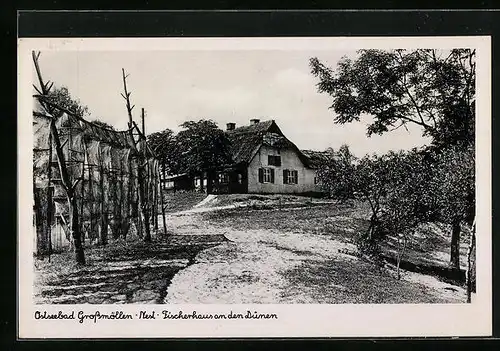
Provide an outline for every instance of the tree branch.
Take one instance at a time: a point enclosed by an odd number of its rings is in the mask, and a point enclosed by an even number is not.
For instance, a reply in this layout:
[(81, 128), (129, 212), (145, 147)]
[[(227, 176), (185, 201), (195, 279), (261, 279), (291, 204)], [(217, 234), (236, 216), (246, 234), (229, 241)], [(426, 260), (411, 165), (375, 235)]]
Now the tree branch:
[[(411, 93), (410, 92), (408, 87), (406, 83), (406, 72), (404, 69), (403, 74), (403, 82), (402, 80), (403, 87), (413, 104), (416, 110), (421, 122), (421, 125), (426, 125), (423, 118), (420, 108), (418, 104)], [(403, 61), (403, 57), (400, 51), (398, 51), (401, 60), (401, 64)]]

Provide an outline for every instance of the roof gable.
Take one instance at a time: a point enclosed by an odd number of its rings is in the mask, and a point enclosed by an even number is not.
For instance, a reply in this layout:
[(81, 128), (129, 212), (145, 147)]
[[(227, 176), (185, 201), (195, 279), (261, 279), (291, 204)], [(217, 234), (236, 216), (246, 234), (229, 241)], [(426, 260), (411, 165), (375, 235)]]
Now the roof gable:
[(308, 159), (309, 167), (312, 168), (316, 169), (329, 160), (332, 156), (331, 152), (325, 151), (304, 150), (300, 150), (303, 155)]
[(249, 163), (255, 152), (260, 146), (262, 144), (264, 135), (270, 130), (273, 125), (277, 126), (273, 120), (268, 121), (260, 122), (252, 125), (240, 127), (230, 131), (226, 131), (231, 146), (230, 147), (233, 160), (236, 164), (241, 163)]
[[(237, 164), (242, 163), (250, 163), (254, 156), (263, 144), (266, 145), (279, 148), (283, 148), (288, 147), (295, 150), (305, 166), (309, 166), (308, 158), (297, 148), (295, 144), (286, 138), (274, 120), (263, 121), (252, 125), (244, 126), (226, 132), (231, 144), (231, 149), (233, 161)], [(278, 138), (270, 137), (268, 133), (273, 133), (278, 135)]]

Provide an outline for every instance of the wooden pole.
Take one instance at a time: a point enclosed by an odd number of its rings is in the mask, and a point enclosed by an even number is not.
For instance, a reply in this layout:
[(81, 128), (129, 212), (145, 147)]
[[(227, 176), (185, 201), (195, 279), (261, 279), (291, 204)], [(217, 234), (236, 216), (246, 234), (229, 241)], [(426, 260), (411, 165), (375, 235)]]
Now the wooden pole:
[(470, 240), (467, 252), (467, 262), (466, 281), (466, 285), (467, 303), (471, 303), (472, 287), (472, 272), (473, 274), (472, 265), (472, 255), (475, 248), (476, 242), (476, 219), (475, 217), (471, 228)]
[(124, 176), (123, 163), (121, 159), (121, 154), (120, 156), (120, 169), (119, 200), (119, 218), (120, 232), (121, 236), (125, 239), (126, 234), (125, 233), (125, 227), (123, 224), (124, 219), (122, 215), (123, 213), (124, 200), (123, 202), (124, 194)]
[(155, 160), (154, 165), (154, 170), (153, 174), (154, 180), (154, 184), (153, 188), (154, 192), (154, 205), (153, 203), (154, 209), (154, 214), (155, 212), (154, 219), (154, 225), (156, 232), (158, 229), (158, 196), (159, 175), (158, 168), (158, 161)]
[(40, 189), (36, 187), (34, 176), (33, 179), (33, 183), (34, 205), (35, 220), (36, 234), (36, 254), (41, 256), (44, 252), (45, 230), (41, 208)]
[(80, 204), (80, 217), (81, 221), (80, 224), (82, 239), (83, 243), (85, 243), (84, 221), (84, 203), (85, 193), (84, 195), (85, 189), (85, 155), (82, 164), (81, 182), (81, 186), (80, 197), (81, 195)]
[(141, 110), (141, 115), (142, 129), (142, 133), (145, 138), (146, 133), (145, 135), (145, 112), (143, 107)]
[(164, 235), (166, 235), (167, 234), (166, 223), (165, 209), (164, 202), (164, 194), (163, 190), (164, 190), (162, 185), (160, 181), (159, 188), (160, 186), (160, 202), (162, 214), (163, 227), (164, 231)]
[(49, 154), (48, 158), (49, 158), (47, 174), (47, 205), (46, 220), (47, 224), (46, 231), (46, 235), (48, 243), (48, 255), (49, 263), (51, 260), (52, 247), (51, 236), (52, 212), (53, 212), (52, 208), (53, 204), (51, 183), (52, 179), (52, 136), (49, 132), (48, 147), (49, 145)]
[(89, 165), (88, 170), (89, 184), (89, 188), (90, 210), (90, 223), (91, 243), (93, 239), (94, 241), (95, 235), (95, 228), (94, 217), (96, 211), (95, 210), (95, 200), (93, 192), (93, 169), (94, 165)]
[(130, 130), (130, 128), (132, 128), (133, 121), (132, 116), (132, 111), (135, 106), (131, 106), (130, 101), (130, 97), (131, 93), (127, 90), (126, 78), (129, 76), (125, 74), (125, 71), (122, 67), (122, 76), (123, 80), (124, 92), (126, 94), (121, 94), (124, 99), (126, 100), (126, 104), (129, 120), (128, 125)]
[(134, 180), (132, 168), (132, 158), (130, 154), (129, 155), (127, 161), (128, 182), (127, 185), (127, 216), (129, 221), (131, 221), (134, 219), (133, 206), (132, 192), (133, 188)]
[(102, 245), (107, 245), (107, 228), (108, 224), (107, 211), (105, 203), (105, 190), (104, 185), (105, 181), (104, 176), (105, 178), (105, 173), (104, 168), (102, 164), (102, 160), (100, 160), (100, 174), (99, 185), (101, 190), (100, 199), (100, 211), (101, 215), (100, 220), (100, 241)]
[[(144, 232), (144, 242), (151, 242), (151, 234), (149, 224), (149, 206), (148, 202), (149, 198), (149, 191), (148, 187), (150, 179), (150, 175), (149, 162), (147, 155), (146, 141), (144, 133), (139, 136), (139, 140), (143, 143), (143, 150), (142, 160), (143, 164), (139, 164), (139, 171), (142, 173), (139, 177), (140, 184), (139, 195), (139, 200), (141, 208), (142, 220)], [(142, 109), (141, 118), (144, 122), (144, 109)], [(144, 130), (144, 124), (143, 127)]]
[[(149, 225), (149, 218), (147, 198), (147, 187), (149, 172), (144, 172), (149, 169), (145, 167), (149, 166), (148, 165), (146, 152), (146, 148), (144, 146), (144, 155), (140, 155), (136, 146), (134, 144), (134, 150), (138, 156), (138, 184), (139, 210), (140, 232), (142, 237), (142, 231), (144, 231), (144, 241), (149, 242), (151, 241), (151, 235)], [(126, 78), (128, 77), (122, 67), (122, 71), (124, 90), (124, 94), (121, 94), (126, 101), (126, 106), (129, 119), (129, 132), (132, 139), (135, 143), (133, 136), (133, 131), (132, 127), (135, 126), (140, 134), (140, 131), (132, 120), (132, 111), (135, 105), (131, 106), (130, 101), (130, 97), (131, 93), (127, 90)], [(144, 132), (141, 137), (139, 134), (138, 142), (141, 142), (144, 136)], [(142, 109), (142, 120), (144, 120), (144, 109)]]

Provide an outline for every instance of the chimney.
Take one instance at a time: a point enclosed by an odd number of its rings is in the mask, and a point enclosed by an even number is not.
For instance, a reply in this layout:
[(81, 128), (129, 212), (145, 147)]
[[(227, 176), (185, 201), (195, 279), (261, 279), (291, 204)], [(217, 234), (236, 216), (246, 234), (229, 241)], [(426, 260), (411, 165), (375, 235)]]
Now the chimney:
[(231, 122), (226, 124), (227, 130), (228, 131), (230, 131), (235, 129), (235, 123)]
[(250, 121), (250, 125), (254, 125), (260, 122), (260, 119), (251, 119)]

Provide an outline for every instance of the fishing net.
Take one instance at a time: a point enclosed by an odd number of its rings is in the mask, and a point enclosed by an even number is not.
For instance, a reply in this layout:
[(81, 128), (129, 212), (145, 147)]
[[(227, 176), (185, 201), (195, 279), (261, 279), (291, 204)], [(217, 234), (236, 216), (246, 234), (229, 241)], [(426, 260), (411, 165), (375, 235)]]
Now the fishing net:
[[(38, 204), (35, 216), (42, 218), (46, 207), (40, 205), (41, 198), (46, 199), (48, 190), (40, 191), (50, 183), (52, 187), (54, 214), (68, 241), (72, 240), (69, 234), (71, 219), (71, 208), (58, 163), (62, 161), (76, 201), (79, 229), (83, 239), (87, 238), (90, 242), (107, 241), (108, 231), (114, 239), (128, 236), (133, 225), (137, 231), (142, 232), (141, 226), (139, 202), (139, 193), (143, 188), (146, 208), (151, 216), (158, 216), (158, 163), (144, 138), (138, 131), (134, 134), (130, 131), (116, 131), (94, 124), (74, 115), (62, 113), (54, 122), (62, 152), (63, 160), (59, 160), (55, 148), (55, 142), (51, 142), (50, 125), (52, 117), (45, 112), (42, 105), (37, 102), (33, 113), (34, 153), (33, 159), (34, 181)], [(42, 226), (37, 226), (37, 236), (43, 230)], [(157, 219), (153, 218), (152, 224), (157, 226)]]

